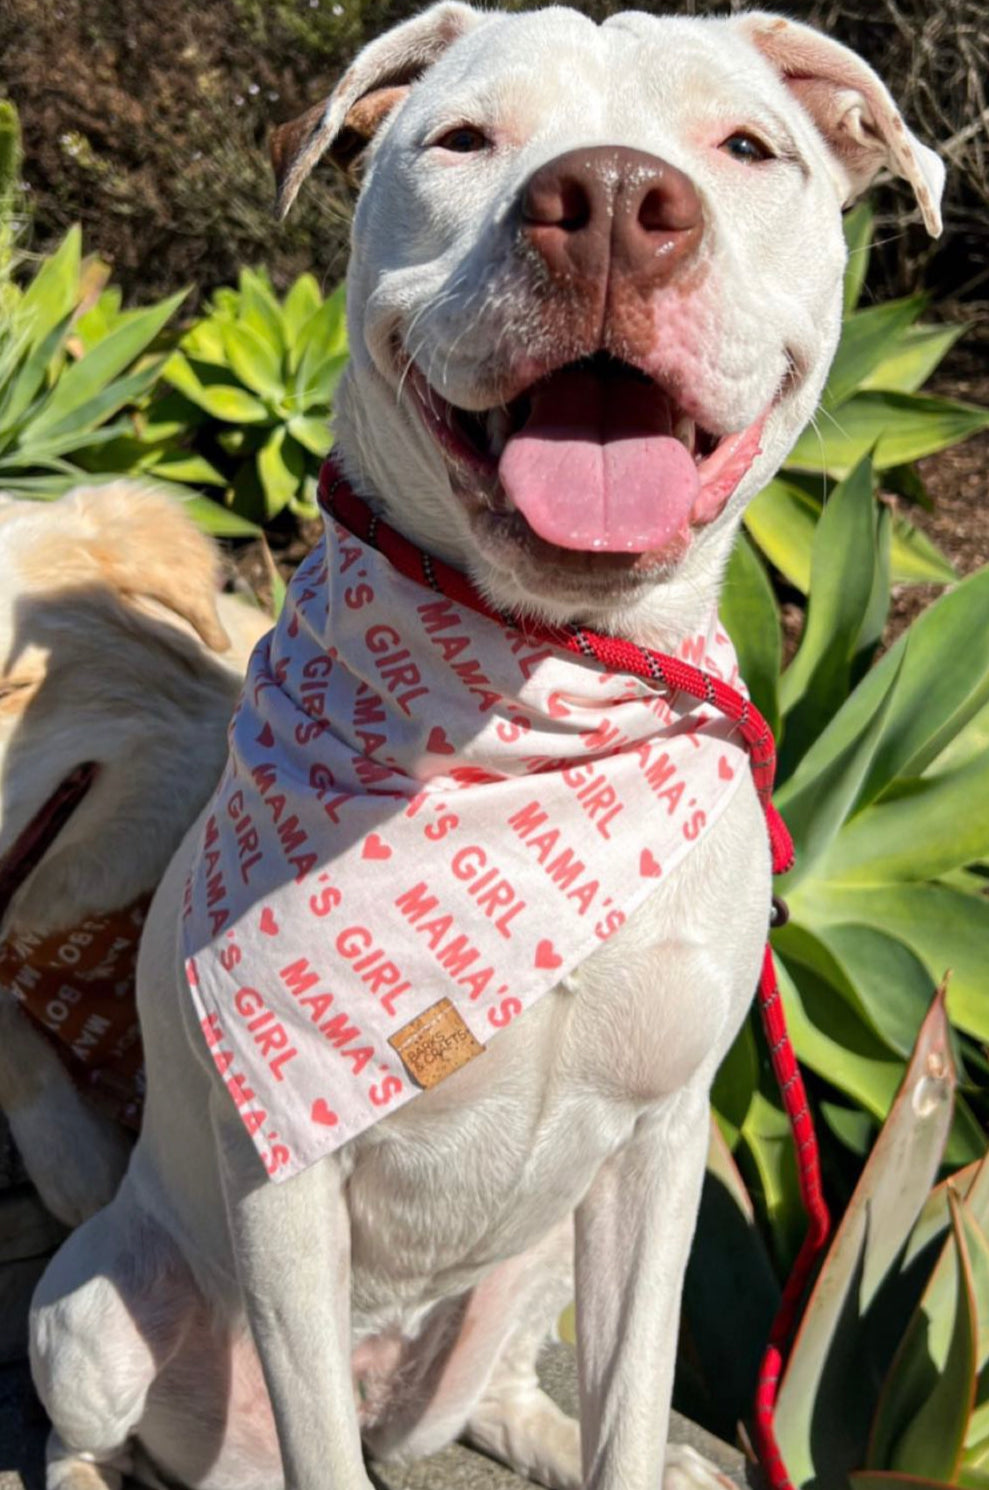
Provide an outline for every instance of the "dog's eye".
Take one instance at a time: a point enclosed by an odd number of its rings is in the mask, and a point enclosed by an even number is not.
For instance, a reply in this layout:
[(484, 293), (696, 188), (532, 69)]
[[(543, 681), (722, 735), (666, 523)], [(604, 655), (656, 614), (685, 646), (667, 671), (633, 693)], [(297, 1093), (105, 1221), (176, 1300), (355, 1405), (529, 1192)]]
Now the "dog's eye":
[(776, 158), (772, 150), (761, 140), (752, 134), (738, 130), (722, 142), (719, 148), (743, 163), (755, 163)]
[(490, 142), (480, 129), (467, 125), (460, 125), (449, 130), (433, 142), (434, 147), (461, 154), (476, 153), (487, 148)]

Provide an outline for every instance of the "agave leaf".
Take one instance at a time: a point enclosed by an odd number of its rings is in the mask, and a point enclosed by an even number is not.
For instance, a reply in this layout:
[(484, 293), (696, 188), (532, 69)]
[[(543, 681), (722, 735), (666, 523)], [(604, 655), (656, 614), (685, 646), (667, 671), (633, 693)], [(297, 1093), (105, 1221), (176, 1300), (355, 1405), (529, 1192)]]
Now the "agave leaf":
[(934, 1179), (950, 1126), (954, 1080), (943, 994), (940, 990), (925, 1020), (903, 1082), (840, 1225), (805, 1310), (780, 1389), (774, 1424), (781, 1452), (793, 1482), (837, 1486), (860, 1459), (870, 1412), (869, 1393), (855, 1362), (861, 1347), (861, 1322), (908, 1235)]
[[(689, 1406), (703, 1407), (705, 1423), (726, 1440), (735, 1440), (738, 1422), (749, 1414), (763, 1349), (779, 1300), (779, 1287), (756, 1225), (752, 1203), (740, 1174), (716, 1124), (712, 1123), (708, 1160), (697, 1228), (685, 1278), (682, 1317), (682, 1349), (691, 1367), (694, 1390), (701, 1400)], [(683, 1398), (681, 1410), (688, 1411), (688, 1402)]]
[(197, 454), (180, 451), (162, 453), (153, 459), (146, 468), (151, 472), (171, 482), (192, 485), (201, 484), (225, 487), (226, 478), (205, 458)]
[(52, 328), (72, 313), (78, 304), (81, 251), (81, 230), (76, 224), (68, 232), (57, 250), (44, 260), (39, 270), (21, 299), (17, 313), (17, 324), (27, 329), (32, 348), (47, 336)]
[(912, 1049), (935, 989), (935, 983), (927, 968), (903, 943), (872, 927), (859, 924), (828, 925), (818, 932), (819, 940), (839, 963), (872, 1027), (891, 1050), (906, 1058)]
[(957, 571), (944, 553), (924, 533), (900, 513), (894, 517), (891, 558), (892, 580), (896, 583), (923, 584), (948, 584), (957, 579)]
[(202, 530), (215, 537), (256, 537), (262, 532), (258, 526), (235, 512), (228, 510), (209, 498), (198, 496), (190, 497), (187, 491), (176, 489), (176, 493), (184, 503), (186, 510)]
[(968, 328), (963, 324), (946, 326), (928, 325), (913, 326), (901, 334), (889, 354), (862, 381), (861, 388), (909, 393), (915, 392), (921, 388), (954, 344)]
[(236, 375), (250, 390), (273, 403), (280, 403), (284, 394), (284, 382), (282, 374), (282, 359), (280, 349), (267, 340), (245, 320), (237, 323), (224, 325), (222, 329), (223, 344), (230, 367)]
[(747, 530), (770, 561), (797, 589), (806, 595), (810, 587), (812, 545), (822, 505), (801, 488), (778, 475), (749, 503), (744, 519)]
[[(162, 363), (159, 359), (147, 364), (140, 370), (118, 379), (99, 390), (91, 398), (68, 414), (57, 424), (42, 425), (41, 420), (34, 419), (26, 426), (17, 448), (24, 463), (57, 454), (68, 454), (91, 446), (94, 442), (106, 437), (103, 422), (126, 406), (139, 400), (155, 383), (160, 373)], [(131, 425), (114, 425), (114, 432), (134, 433)]]
[[(989, 635), (989, 570), (988, 566), (966, 578), (923, 613), (865, 677), (803, 759), (781, 794), (781, 801), (806, 789), (861, 735), (889, 695), (889, 706), (881, 733), (856, 802), (859, 807), (874, 799), (898, 776), (920, 775), (989, 699), (989, 650), (972, 645), (972, 638)], [(893, 688), (895, 672), (901, 673)]]
[(312, 274), (304, 273), (296, 279), (285, 297), (282, 308), (282, 325), (288, 351), (290, 369), (294, 371), (297, 364), (295, 352), (300, 335), (304, 327), (321, 306), (322, 298), (318, 283)]
[(776, 965), (790, 1036), (801, 1062), (857, 1101), (868, 1112), (881, 1119), (887, 1114), (903, 1073), (903, 1062), (895, 1057), (844, 999), (837, 997), (827, 982), (805, 965), (797, 971), (784, 960)]
[(48, 432), (61, 431), (73, 417), (82, 418), (84, 409), (94, 406), (110, 382), (133, 363), (145, 351), (185, 297), (186, 292), (182, 291), (120, 323), (114, 330), (61, 376), (44, 408), (32, 422), (32, 437)]
[(859, 301), (868, 266), (874, 227), (874, 214), (868, 203), (863, 201), (844, 215), (843, 228), (848, 254), (843, 290), (843, 309), (846, 316), (854, 310)]
[(840, 406), (887, 357), (890, 345), (914, 323), (929, 301), (929, 295), (919, 294), (907, 298), (888, 302), (847, 316), (842, 327), (841, 338), (821, 400), (824, 407), (833, 410)]
[(989, 425), (989, 410), (958, 402), (926, 396), (873, 391), (855, 394), (834, 415), (825, 412), (819, 426), (804, 431), (787, 460), (789, 466), (806, 471), (826, 471), (837, 477), (843, 476), (871, 449), (877, 470), (915, 460), (957, 443)]
[(288, 431), (307, 451), (318, 457), (324, 457), (333, 446), (333, 438), (326, 420), (297, 415), (288, 420)]
[(979, 1242), (963, 1212), (963, 1205), (949, 1188), (948, 1199), (953, 1231), (904, 1337), (882, 1389), (869, 1441), (867, 1465), (872, 1468), (888, 1468), (952, 1481), (961, 1456), (965, 1431), (974, 1399), (976, 1371), (976, 1318), (970, 1247)]
[(0, 450), (12, 443), (17, 433), (16, 425), (25, 415), (32, 401), (42, 388), (49, 364), (65, 340), (71, 321), (71, 314), (67, 314), (63, 319), (55, 323), (43, 338), (36, 340), (27, 352), (16, 374), (10, 377), (0, 408)]
[(243, 267), (239, 276), (240, 303), (238, 309), (238, 320), (242, 325), (246, 325), (267, 345), (277, 350), (279, 361), (286, 350), (282, 325), (282, 310), (265, 274)]
[(305, 471), (305, 452), (288, 434), (285, 426), (277, 426), (258, 453), (257, 468), (264, 493), (266, 518), (270, 519), (277, 515), (298, 490)]
[(781, 644), (778, 609), (764, 567), (746, 536), (742, 535), (734, 547), (728, 566), (720, 607), (723, 624), (735, 641), (741, 674), (746, 681), (752, 700), (767, 720), (774, 734), (778, 733), (777, 682), (781, 660)]
[(824, 759), (815, 774), (806, 769), (809, 752), (799, 768), (777, 792), (776, 800), (793, 838), (796, 856), (794, 868), (781, 880), (781, 893), (788, 895), (806, 879), (829, 848), (860, 794), (882, 737), (888, 712), (899, 678), (899, 668), (890, 675), (888, 669), (884, 679), (885, 688), (872, 715), (858, 719), (859, 733), (843, 740), (841, 750), (829, 755), (819, 750)]
[[(866, 459), (832, 492), (818, 523), (812, 553), (811, 587), (807, 618), (799, 650), (781, 680), (779, 690), (781, 710), (787, 718), (786, 749), (790, 755), (802, 753), (804, 741), (815, 737), (846, 695), (852, 663), (873, 596), (878, 561), (877, 524), (870, 461)], [(888, 569), (883, 587), (888, 592)]]
[(182, 337), (180, 344), (181, 350), (191, 359), (226, 368), (227, 357), (223, 334), (225, 327), (231, 323), (214, 314), (208, 318), (195, 322)]
[(854, 922), (871, 926), (905, 944), (936, 979), (951, 967), (952, 978), (949, 1002), (952, 1022), (984, 1043), (989, 1041), (989, 1001), (986, 997), (986, 948), (989, 943), (989, 900), (937, 884), (901, 884), (885, 886), (846, 886), (822, 880), (798, 884), (791, 898), (791, 914), (821, 936), (828, 924)]
[(858, 1108), (847, 1108), (822, 1099), (818, 1105), (818, 1111), (829, 1129), (847, 1149), (861, 1159), (866, 1157), (872, 1146), (877, 1128), (877, 1124), (870, 1114)]
[(226, 382), (207, 380), (208, 364), (192, 364), (181, 352), (175, 352), (162, 368), (162, 377), (178, 391), (213, 417), (231, 424), (270, 422), (271, 416), (266, 405), (244, 389)]
[(825, 877), (846, 884), (888, 884), (899, 880), (922, 881), (975, 861), (989, 852), (989, 754), (951, 771), (899, 783), (896, 792), (873, 803), (840, 829), (818, 871)]

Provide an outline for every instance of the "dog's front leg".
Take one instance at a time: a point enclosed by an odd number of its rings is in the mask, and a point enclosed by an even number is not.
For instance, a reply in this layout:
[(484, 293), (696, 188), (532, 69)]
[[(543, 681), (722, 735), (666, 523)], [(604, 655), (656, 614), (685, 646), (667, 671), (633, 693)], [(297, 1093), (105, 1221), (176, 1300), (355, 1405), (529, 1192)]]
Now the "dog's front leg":
[(287, 1490), (370, 1490), (363, 1463), (350, 1366), (350, 1223), (345, 1199), (343, 1166), (331, 1156), (277, 1186), (262, 1175), (260, 1163), (228, 1097), (215, 1094), (214, 1128), (220, 1149), (224, 1191), (239, 1282), (274, 1413)]
[(697, 1215), (708, 1141), (707, 1082), (684, 1091), (639, 1121), (633, 1140), (603, 1166), (576, 1214), (576, 1291), (584, 1490), (651, 1490), (722, 1485), (727, 1483), (689, 1450), (666, 1450), (683, 1276)]

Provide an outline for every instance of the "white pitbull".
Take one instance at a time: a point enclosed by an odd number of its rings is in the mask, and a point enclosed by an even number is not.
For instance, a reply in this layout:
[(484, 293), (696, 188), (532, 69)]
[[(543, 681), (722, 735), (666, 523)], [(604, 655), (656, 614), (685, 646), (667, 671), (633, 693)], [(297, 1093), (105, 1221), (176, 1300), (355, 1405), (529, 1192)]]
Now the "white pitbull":
[[(193, 1014), (175, 932), (194, 839), (179, 852), (152, 908), (138, 977), (150, 1083), (144, 1130), (117, 1200), (67, 1241), (38, 1288), (31, 1325), (34, 1380), (52, 1420), (50, 1490), (118, 1486), (121, 1472), (204, 1490), (368, 1490), (361, 1443), (383, 1458), (424, 1455), (461, 1436), (550, 1487), (703, 1487), (722, 1483), (696, 1455), (666, 1443), (681, 1286), (705, 1162), (709, 1084), (751, 1001), (768, 917), (769, 868), (762, 814), (748, 778), (716, 825), (612, 940), (443, 1084), (282, 1184), (271, 1184), (208, 1057)], [(574, 621), (670, 651), (710, 614), (743, 507), (775, 471), (815, 407), (839, 333), (843, 256), (840, 211), (884, 167), (911, 182), (928, 228), (937, 233), (942, 167), (911, 135), (874, 72), (841, 46), (774, 15), (702, 21), (619, 13), (600, 26), (567, 8), (498, 16), (445, 0), (364, 49), (326, 104), (280, 134), (275, 152), (283, 208), (322, 153), (364, 161), (349, 283), (350, 367), (337, 404), (337, 452), (351, 481), (397, 529), (468, 574), (502, 612)], [(557, 1410), (536, 1385), (535, 1355), (576, 1282), (581, 1428)]]

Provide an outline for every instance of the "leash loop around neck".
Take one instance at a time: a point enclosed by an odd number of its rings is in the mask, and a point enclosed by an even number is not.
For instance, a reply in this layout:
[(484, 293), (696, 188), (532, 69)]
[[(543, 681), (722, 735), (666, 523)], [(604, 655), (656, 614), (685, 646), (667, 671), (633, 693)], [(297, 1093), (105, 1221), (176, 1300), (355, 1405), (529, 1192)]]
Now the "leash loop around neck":
[[(379, 550), (398, 572), (499, 623), (514, 625), (528, 637), (600, 663), (611, 672), (632, 674), (655, 682), (670, 695), (683, 693), (714, 709), (735, 724), (747, 748), (754, 784), (765, 815), (774, 876), (791, 869), (794, 857), (791, 837), (772, 800), (776, 761), (775, 741), (769, 725), (749, 699), (720, 680), (689, 663), (620, 638), (599, 634), (577, 626), (561, 627), (509, 620), (489, 605), (461, 571), (423, 552), (384, 521), (356, 494), (330, 460), (321, 469), (318, 498), (325, 511), (362, 541)], [(808, 1218), (808, 1231), (785, 1286), (759, 1373), (754, 1410), (755, 1446), (770, 1490), (794, 1490), (774, 1436), (773, 1418), (786, 1348), (793, 1332), (812, 1271), (830, 1235), (830, 1219), (823, 1193), (819, 1152), (804, 1084), (787, 1030), (771, 947), (767, 941), (757, 993), (757, 1001), (774, 1073), (794, 1139), (802, 1201)]]

